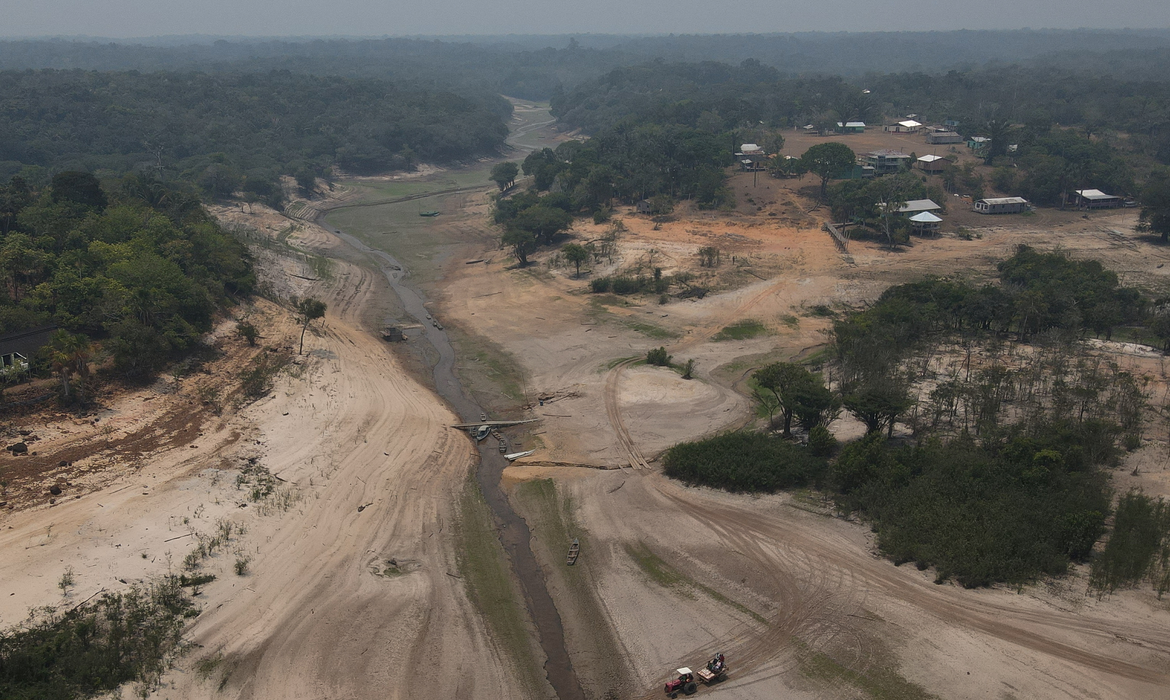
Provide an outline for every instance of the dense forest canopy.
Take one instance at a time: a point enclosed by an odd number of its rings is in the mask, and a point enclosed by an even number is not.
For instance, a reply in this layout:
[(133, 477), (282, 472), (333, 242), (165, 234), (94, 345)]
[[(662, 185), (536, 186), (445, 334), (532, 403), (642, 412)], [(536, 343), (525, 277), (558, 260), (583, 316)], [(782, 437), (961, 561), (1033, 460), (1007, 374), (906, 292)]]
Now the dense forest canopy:
[(447, 162), (495, 152), (503, 143), (508, 130), (502, 117), (511, 112), (507, 101), (479, 102), (447, 92), (438, 92), (375, 80), (318, 77), (281, 72), (227, 75), (42, 70), (0, 73), (0, 177), (7, 177), (30, 165), (54, 171), (65, 169), (114, 172), (149, 171), (168, 179), (176, 176), (199, 184), (212, 197), (231, 193), (249, 180), (266, 183), (265, 193), (276, 176), (308, 169), (320, 172), (335, 164), (354, 172), (365, 173), (407, 168), (420, 161)]
[(716, 133), (760, 123), (773, 127), (790, 126), (816, 120), (831, 111), (834, 122), (841, 115), (848, 119), (874, 120), (879, 118), (876, 103), (839, 77), (792, 78), (749, 58), (737, 66), (713, 62), (693, 63), (671, 63), (659, 62), (619, 68), (552, 99), (553, 113), (565, 124), (591, 132), (614, 125), (624, 120), (667, 122), (698, 128)]
[(88, 173), (65, 171), (55, 176), (50, 185), (37, 190), (17, 176), (0, 188), (0, 334), (46, 323), (55, 323), (68, 331), (104, 342), (119, 369), (131, 373), (147, 372), (193, 347), (211, 327), (215, 311), (250, 293), (256, 283), (247, 251), (206, 213), (195, 195), (165, 186), (142, 175), (127, 175), (118, 187), (106, 190)]

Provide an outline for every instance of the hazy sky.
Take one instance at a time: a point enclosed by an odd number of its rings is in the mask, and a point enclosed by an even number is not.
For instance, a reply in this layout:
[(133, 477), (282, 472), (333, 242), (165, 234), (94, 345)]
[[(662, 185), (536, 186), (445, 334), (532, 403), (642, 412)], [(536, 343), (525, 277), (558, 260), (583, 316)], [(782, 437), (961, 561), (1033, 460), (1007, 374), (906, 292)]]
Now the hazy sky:
[(241, 35), (339, 35), (362, 36), (421, 34), (709, 33), (726, 32), (865, 31), (1012, 28), (1163, 28), (1170, 27), (1170, 0), (987, 0), (971, 3), (926, 0), (624, 0), (357, 0), (0, 0), (0, 36), (86, 35), (117, 38), (183, 34)]

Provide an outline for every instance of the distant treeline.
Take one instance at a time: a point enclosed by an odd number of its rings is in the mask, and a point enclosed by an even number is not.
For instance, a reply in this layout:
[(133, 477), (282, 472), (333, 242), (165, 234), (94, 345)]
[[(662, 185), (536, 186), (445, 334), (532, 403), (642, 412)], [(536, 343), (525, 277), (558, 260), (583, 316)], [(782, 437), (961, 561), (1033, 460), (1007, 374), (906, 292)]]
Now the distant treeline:
[(226, 195), (242, 187), (262, 198), (275, 196), (277, 176), (308, 171), (323, 174), (334, 165), (362, 174), (410, 167), (417, 162), (453, 161), (492, 153), (502, 145), (508, 130), (504, 122), (512, 107), (503, 98), (476, 101), (450, 93), (396, 85), (379, 80), (318, 77), (282, 72), (234, 75), (160, 72), (151, 74), (42, 70), (0, 73), (0, 175), (4, 180), (28, 166), (59, 170), (109, 171), (115, 174), (141, 170), (165, 179), (178, 178), (197, 183), (208, 196)]
[[(612, 127), (624, 121), (639, 122), (673, 123), (716, 133), (759, 126), (784, 127), (837, 119), (872, 121), (880, 119), (879, 104), (855, 86), (836, 76), (796, 78), (787, 75), (754, 59), (748, 59), (736, 66), (714, 62), (692, 63), (654, 63), (618, 68), (552, 99), (553, 113), (566, 125), (592, 132)], [(730, 150), (739, 145), (729, 136), (726, 144)]]
[(20, 40), (0, 42), (0, 69), (179, 70), (222, 72), (285, 70), (302, 73), (411, 80), (442, 89), (498, 92), (527, 99), (547, 99), (559, 88), (568, 89), (617, 67), (658, 59), (675, 62), (714, 61), (737, 64), (750, 57), (790, 74), (863, 76), (870, 73), (919, 72), (939, 74), (994, 62), (1073, 68), (1091, 75), (1123, 75), (1136, 80), (1166, 80), (1170, 73), (1170, 30), (993, 30), (989, 31), (759, 34), (747, 35), (614, 36), (610, 35), (469, 37), (297, 40), (179, 38), (167, 41), (114, 43), (106, 41)]

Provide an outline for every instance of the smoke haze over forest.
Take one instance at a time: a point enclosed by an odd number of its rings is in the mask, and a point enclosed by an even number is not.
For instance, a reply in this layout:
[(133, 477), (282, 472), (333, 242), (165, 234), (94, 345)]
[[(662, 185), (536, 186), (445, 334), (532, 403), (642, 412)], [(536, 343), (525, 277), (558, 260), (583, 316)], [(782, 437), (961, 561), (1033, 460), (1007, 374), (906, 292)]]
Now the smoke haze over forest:
[(912, 31), (969, 29), (1170, 27), (1170, 5), (1161, 0), (1119, 0), (1105, 7), (1090, 0), (991, 0), (975, 5), (959, 6), (896, 0), (879, 3), (838, 0), (810, 3), (787, 0), (731, 0), (717, 4), (692, 0), (647, 0), (637, 3), (602, 0), (587, 3), (558, 1), (505, 0), (489, 3), (447, 0), (425, 3), (371, 0), (340, 0), (324, 3), (308, 0), (288, 0), (279, 4), (248, 0), (48, 0), (33, 3), (4, 0), (0, 37), (74, 36), (80, 35), (116, 38), (200, 34), (224, 36), (333, 36), (575, 33), (660, 34), (758, 33), (816, 31)]

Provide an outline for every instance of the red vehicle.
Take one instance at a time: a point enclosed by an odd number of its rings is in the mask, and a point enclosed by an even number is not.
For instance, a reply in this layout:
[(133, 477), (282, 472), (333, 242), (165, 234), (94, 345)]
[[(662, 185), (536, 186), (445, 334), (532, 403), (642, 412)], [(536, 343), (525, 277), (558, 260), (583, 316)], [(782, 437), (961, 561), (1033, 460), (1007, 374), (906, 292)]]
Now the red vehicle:
[(689, 668), (685, 667), (677, 669), (678, 677), (666, 683), (664, 690), (669, 697), (675, 698), (681, 693), (688, 696), (697, 692), (698, 687), (696, 681), (696, 677), (705, 684), (709, 685), (721, 681), (726, 677), (727, 667), (723, 653), (718, 653), (708, 663), (705, 668), (701, 669), (696, 673)]
[(676, 670), (678, 678), (667, 682), (665, 686), (665, 691), (668, 696), (672, 698), (676, 698), (680, 692), (686, 695), (693, 695), (697, 690), (697, 685), (695, 681), (693, 672), (687, 667), (683, 667)]

